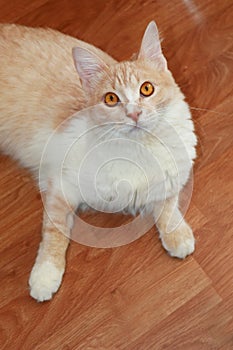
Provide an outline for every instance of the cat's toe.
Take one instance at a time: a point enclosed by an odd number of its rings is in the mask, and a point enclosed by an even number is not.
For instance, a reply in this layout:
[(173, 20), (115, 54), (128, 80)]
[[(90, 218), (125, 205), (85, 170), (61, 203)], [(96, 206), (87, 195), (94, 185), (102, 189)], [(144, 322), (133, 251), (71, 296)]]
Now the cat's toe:
[(170, 233), (162, 235), (161, 234), (161, 238), (163, 246), (168, 252), (172, 257), (176, 257), (182, 259), (183, 259), (187, 256), (193, 253), (195, 249), (195, 239), (192, 232), (191, 228), (185, 223), (182, 225), (174, 231)]
[(53, 294), (57, 291), (61, 283), (64, 270), (59, 270), (52, 262), (47, 261), (40, 264), (36, 263), (33, 268), (29, 279), (30, 293), (31, 297), (35, 299), (40, 302), (45, 301), (51, 299)]
[(182, 259), (183, 259), (194, 252), (195, 248), (195, 240), (191, 238), (192, 239), (187, 239), (179, 244), (177, 248), (173, 249), (170, 250), (169, 253), (172, 257), (176, 257)]

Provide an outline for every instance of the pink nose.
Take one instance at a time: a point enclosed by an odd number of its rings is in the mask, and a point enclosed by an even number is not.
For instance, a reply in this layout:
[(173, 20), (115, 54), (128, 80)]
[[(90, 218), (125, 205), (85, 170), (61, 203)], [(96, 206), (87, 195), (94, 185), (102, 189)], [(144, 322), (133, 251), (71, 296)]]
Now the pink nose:
[(134, 121), (137, 122), (141, 113), (142, 113), (142, 111), (138, 111), (136, 112), (129, 113), (126, 115)]

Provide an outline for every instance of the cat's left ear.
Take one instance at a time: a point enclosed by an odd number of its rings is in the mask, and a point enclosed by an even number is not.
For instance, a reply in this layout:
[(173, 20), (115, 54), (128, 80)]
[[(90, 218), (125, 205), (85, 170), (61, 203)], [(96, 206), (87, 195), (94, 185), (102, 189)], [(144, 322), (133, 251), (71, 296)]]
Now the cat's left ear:
[(72, 51), (73, 56), (76, 69), (82, 82), (83, 88), (89, 90), (95, 88), (95, 87), (98, 82), (100, 74), (108, 68), (104, 61), (103, 61), (96, 55), (90, 51), (86, 49), (84, 49), (80, 47), (75, 47)]
[(151, 21), (148, 25), (145, 31), (142, 41), (140, 51), (138, 57), (138, 59), (148, 60), (154, 62), (159, 69), (166, 70), (167, 68), (167, 62), (164, 56), (163, 55), (160, 42), (158, 30), (155, 22)]

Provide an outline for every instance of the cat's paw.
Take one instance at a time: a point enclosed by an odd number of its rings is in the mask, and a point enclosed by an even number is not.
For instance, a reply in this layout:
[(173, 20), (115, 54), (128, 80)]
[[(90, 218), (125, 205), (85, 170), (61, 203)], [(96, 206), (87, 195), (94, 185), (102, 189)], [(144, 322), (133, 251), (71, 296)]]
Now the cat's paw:
[(183, 222), (178, 228), (171, 232), (166, 234), (161, 234), (160, 236), (162, 243), (163, 246), (168, 252), (172, 257), (175, 257), (183, 259), (187, 256), (194, 252), (195, 248), (195, 239), (193, 235), (192, 229), (190, 228), (186, 222)]
[(40, 264), (36, 263), (33, 268), (29, 279), (30, 293), (31, 297), (35, 299), (40, 302), (45, 301), (51, 299), (53, 294), (57, 291), (61, 283), (64, 270), (59, 270), (54, 264), (48, 261), (46, 261)]

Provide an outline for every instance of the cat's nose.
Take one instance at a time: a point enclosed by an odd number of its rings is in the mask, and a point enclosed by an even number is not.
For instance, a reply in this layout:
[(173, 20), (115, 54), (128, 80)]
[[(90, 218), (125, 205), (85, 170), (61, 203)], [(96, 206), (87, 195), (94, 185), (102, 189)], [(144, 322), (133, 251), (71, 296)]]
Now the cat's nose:
[(141, 113), (143, 112), (141, 111), (135, 111), (133, 112), (127, 113), (127, 117), (131, 118), (134, 122), (137, 122)]

